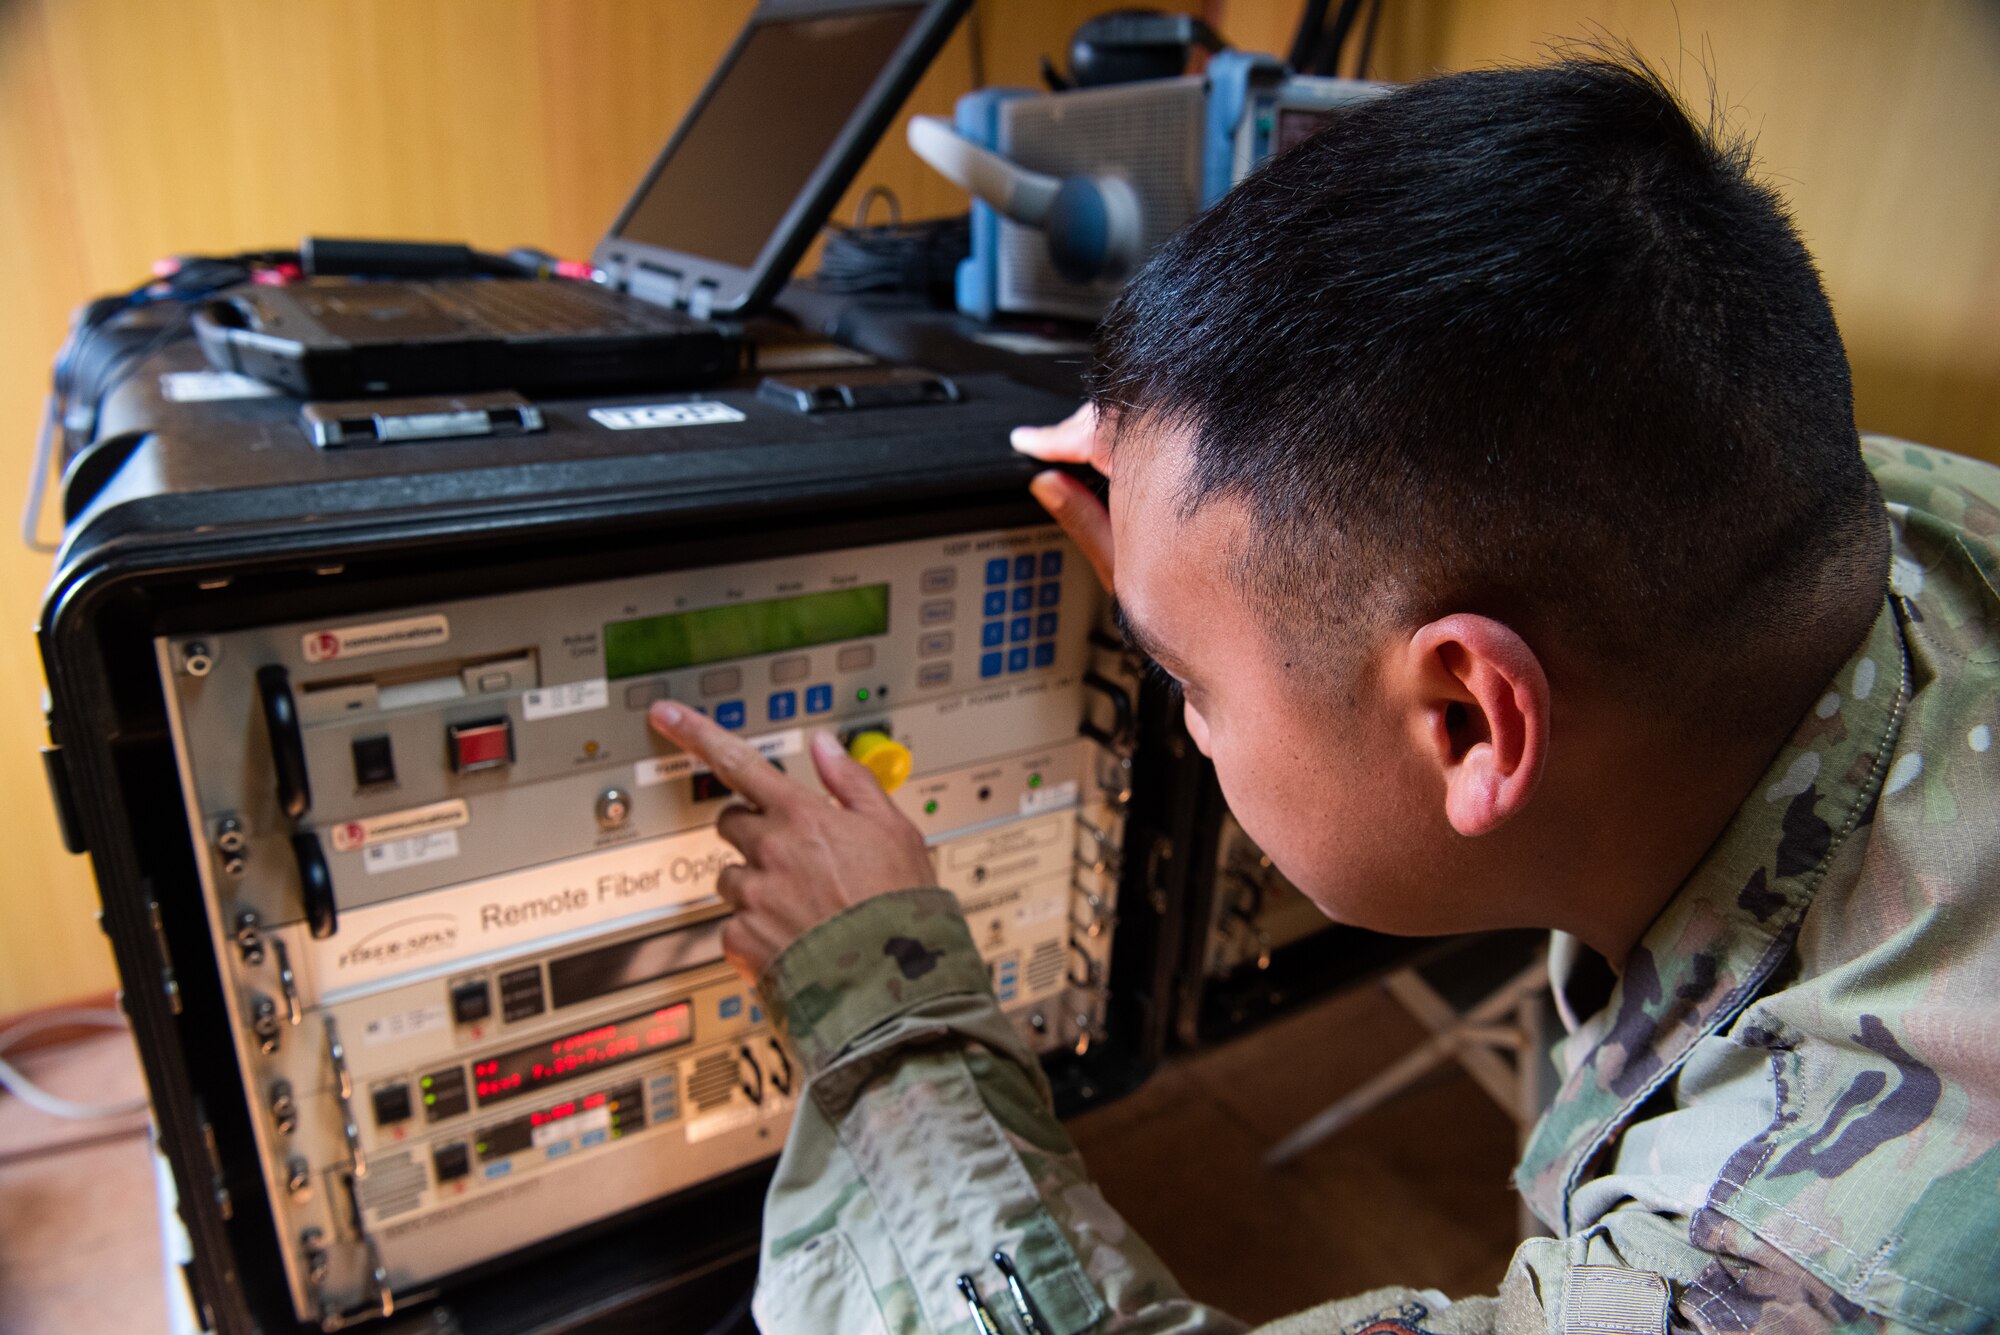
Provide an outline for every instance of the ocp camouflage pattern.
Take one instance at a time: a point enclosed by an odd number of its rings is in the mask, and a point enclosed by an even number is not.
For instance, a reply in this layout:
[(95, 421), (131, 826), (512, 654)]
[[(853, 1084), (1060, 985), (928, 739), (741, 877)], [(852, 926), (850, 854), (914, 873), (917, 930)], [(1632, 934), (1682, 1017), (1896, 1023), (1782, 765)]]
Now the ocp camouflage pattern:
[[(1562, 1083), (1516, 1174), (1520, 1191), (1557, 1236), (1522, 1243), (1497, 1296), (1452, 1302), (1436, 1292), (1390, 1289), (1314, 1308), (1264, 1328), (1268, 1335), (1415, 1332), (1997, 1330), (2000, 1318), (2000, 747), (2000, 469), (1907, 443), (1871, 436), (1863, 447), (1887, 499), (1895, 544), (1882, 613), (1699, 867), (1643, 937), (1607, 1001), (1556, 1049)], [(1057, 1331), (1237, 1333), (1243, 1324), (1191, 1300), (1099, 1194), (1050, 1109), (1041, 1068), (1001, 1014), (951, 895), (924, 889), (861, 904), (798, 941), (762, 980), (766, 1000), (799, 1049), (811, 1081), (770, 1193), (756, 1313), (764, 1332), (959, 1332), (970, 1328), (952, 1279), (975, 1273), (1002, 1328), (1016, 1330), (987, 1257), (1008, 1249)]]

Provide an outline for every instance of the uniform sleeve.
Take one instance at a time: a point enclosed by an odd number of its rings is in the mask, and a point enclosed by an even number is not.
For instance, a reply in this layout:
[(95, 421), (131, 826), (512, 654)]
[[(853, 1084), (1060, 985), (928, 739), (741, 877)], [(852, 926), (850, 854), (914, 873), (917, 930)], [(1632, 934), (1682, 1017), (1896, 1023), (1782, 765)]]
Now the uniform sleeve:
[(775, 961), (759, 984), (768, 1008), (795, 1048), (806, 1083), (767, 1201), (755, 1316), (764, 1334), (954, 1335), (973, 1329), (956, 1278), (969, 1273), (1003, 1332), (1020, 1332), (992, 1254), (1009, 1253), (1049, 1331), (1236, 1335), (1243, 1323), (1189, 1300), (1157, 1257), (1104, 1201), (1051, 1110), (1050, 1093), (1038, 1061), (998, 1008), (954, 895), (928, 888), (869, 899), (806, 934)]
[[(998, 1008), (954, 895), (929, 888), (870, 899), (808, 933), (777, 959), (759, 984), (767, 1006), (792, 1043), (802, 1067), (802, 1097), (767, 1200), (755, 1316), (764, 1335), (957, 1335), (974, 1330), (955, 1280), (969, 1273), (1002, 1331), (1020, 1334), (992, 1253), (1012, 1255), (1051, 1335), (1238, 1335), (1244, 1324), (1187, 1297), (1158, 1258), (1105, 1201), (1056, 1119), (1040, 1064)], [(1651, 1212), (1626, 1209), (1572, 1239), (1532, 1239), (1517, 1250), (1497, 1296), (1451, 1300), (1431, 1290), (1385, 1289), (1316, 1307), (1259, 1328), (1259, 1335), (1553, 1335), (1573, 1331), (1638, 1335), (1672, 1329), (1727, 1330), (1761, 1299), (1765, 1313), (1806, 1311), (1820, 1328), (1840, 1328), (1854, 1314), (1825, 1308), (1797, 1274), (1770, 1272), (1769, 1283), (1752, 1280), (1739, 1260), (1726, 1296), (1713, 1297), (1726, 1270), (1701, 1268), (1684, 1229)], [(1707, 1286), (1664, 1278), (1686, 1271)]]

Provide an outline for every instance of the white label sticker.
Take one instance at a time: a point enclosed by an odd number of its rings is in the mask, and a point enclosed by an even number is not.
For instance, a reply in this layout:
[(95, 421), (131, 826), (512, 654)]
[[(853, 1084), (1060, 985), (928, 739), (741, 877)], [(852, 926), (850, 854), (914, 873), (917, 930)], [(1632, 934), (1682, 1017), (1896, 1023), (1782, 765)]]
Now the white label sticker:
[(550, 937), (619, 921), (661, 917), (697, 901), (712, 900), (718, 872), (741, 858), (710, 827), (607, 850), (555, 863), (342, 911), (335, 935), (307, 943), (323, 1001), (340, 999), (345, 990), (421, 970), (450, 967), (456, 962), (547, 941)]
[(1020, 812), (1027, 815), (1074, 805), (1078, 798), (1078, 782), (1071, 780), (1063, 783), (1028, 789), (1023, 792), (1020, 801)]
[(336, 851), (346, 852), (375, 845), (459, 828), (469, 823), (469, 809), (465, 800), (454, 799), (384, 815), (347, 821), (329, 828), (329, 839)]
[(590, 410), (589, 416), (601, 425), (614, 430), (634, 430), (734, 423), (744, 421), (746, 416), (740, 411), (719, 401), (678, 402), (622, 407), (601, 407)]
[(376, 874), (403, 869), (456, 857), (460, 850), (455, 831), (447, 830), (370, 846), (363, 851), (363, 867), (368, 874)]
[(394, 1042), (419, 1036), (428, 1032), (446, 1028), (448, 1023), (446, 1007), (440, 1004), (419, 1007), (368, 1020), (362, 1030), (363, 1043), (373, 1045)]
[(605, 708), (609, 701), (607, 680), (600, 678), (527, 691), (522, 697), (523, 717), (527, 722)]
[(251, 377), (232, 372), (205, 370), (163, 373), (160, 377), (160, 389), (163, 397), (172, 402), (205, 402), (277, 396), (280, 392), (277, 388)]
[(611, 1108), (601, 1104), (599, 1107), (544, 1121), (531, 1129), (532, 1144), (537, 1148), (544, 1148), (553, 1143), (571, 1140), (592, 1131), (609, 1131), (611, 1122)]
[[(683, 752), (670, 756), (639, 761), (634, 768), (634, 783), (636, 787), (650, 787), (695, 774), (709, 772), (709, 766), (697, 762), (691, 754)], [(804, 733), (802, 729), (792, 729), (746, 740), (767, 759), (780, 759), (801, 753), (804, 748)]]
[(692, 1144), (753, 1124), (758, 1120), (758, 1108), (754, 1105), (746, 1103), (733, 1105), (717, 1112), (689, 1120), (685, 1126), (686, 1142)]
[(441, 645), (449, 641), (449, 621), (444, 615), (427, 615), (404, 619), (310, 632), (302, 637), (303, 655), (308, 663), (318, 663), (388, 652)]

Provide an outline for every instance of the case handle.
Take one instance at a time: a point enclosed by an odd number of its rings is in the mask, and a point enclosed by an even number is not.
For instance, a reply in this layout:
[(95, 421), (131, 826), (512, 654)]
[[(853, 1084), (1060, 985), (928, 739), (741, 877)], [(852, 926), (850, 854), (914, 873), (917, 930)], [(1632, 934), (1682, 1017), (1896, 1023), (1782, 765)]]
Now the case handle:
[(311, 797), (299, 720), (287, 669), (275, 664), (258, 669), (257, 680), (263, 714), (271, 746), (280, 808), (287, 817), (298, 821), (310, 809)]

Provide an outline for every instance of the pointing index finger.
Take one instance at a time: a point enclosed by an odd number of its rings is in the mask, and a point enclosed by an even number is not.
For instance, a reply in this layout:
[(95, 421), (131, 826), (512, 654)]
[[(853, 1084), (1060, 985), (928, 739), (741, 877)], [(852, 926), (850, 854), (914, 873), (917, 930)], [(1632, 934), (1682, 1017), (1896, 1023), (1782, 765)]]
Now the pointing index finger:
[(776, 810), (805, 791), (769, 764), (756, 748), (697, 711), (671, 701), (657, 701), (649, 708), (648, 719), (654, 730), (699, 758), (729, 787), (764, 811)]

